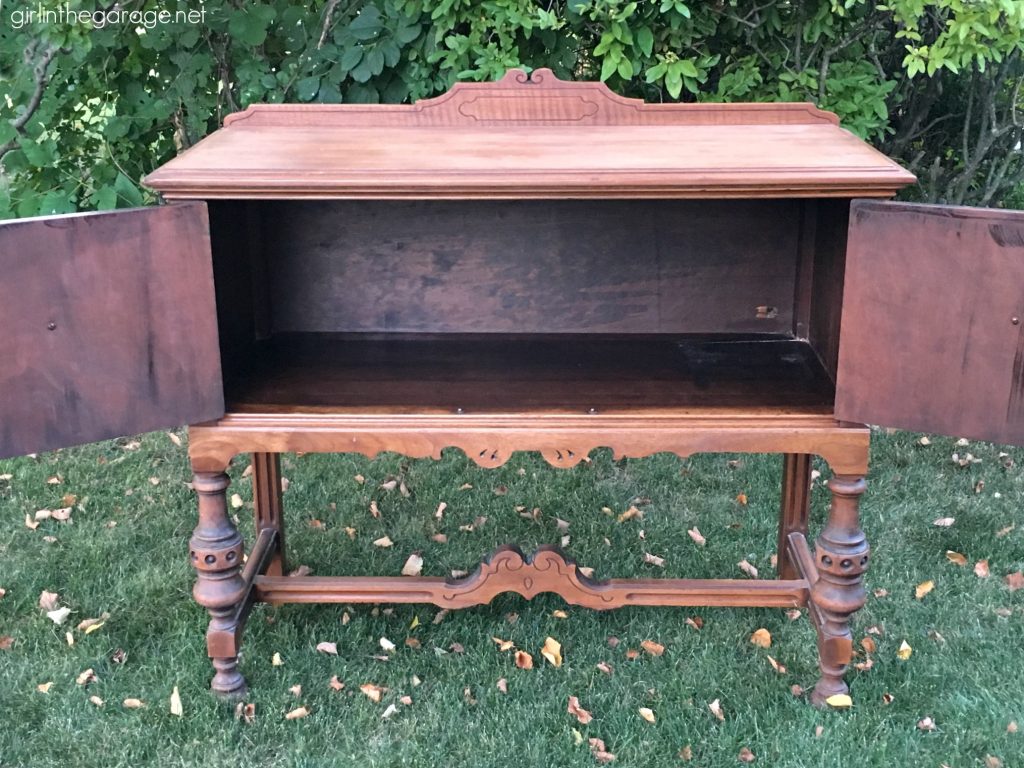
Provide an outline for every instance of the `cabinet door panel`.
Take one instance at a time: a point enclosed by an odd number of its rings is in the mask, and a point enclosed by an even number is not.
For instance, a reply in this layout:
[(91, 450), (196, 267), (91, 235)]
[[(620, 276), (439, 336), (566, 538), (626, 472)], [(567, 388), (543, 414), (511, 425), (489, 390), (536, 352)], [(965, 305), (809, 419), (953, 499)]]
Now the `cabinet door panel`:
[(224, 412), (207, 214), (204, 202), (141, 209), (16, 220), (0, 224), (0, 458), (216, 418)]
[(851, 208), (836, 401), (836, 418), (1005, 443), (1024, 444), (1024, 212), (864, 201), (854, 201)]

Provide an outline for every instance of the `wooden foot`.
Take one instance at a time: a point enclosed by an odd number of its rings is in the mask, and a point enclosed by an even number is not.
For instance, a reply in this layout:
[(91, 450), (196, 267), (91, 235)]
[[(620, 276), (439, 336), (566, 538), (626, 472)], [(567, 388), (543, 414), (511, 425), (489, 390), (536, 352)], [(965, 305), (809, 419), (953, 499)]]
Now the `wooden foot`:
[(228, 514), (226, 493), (230, 480), (225, 473), (195, 472), (194, 487), (198, 495), (199, 521), (190, 542), (190, 559), (198, 574), (193, 593), (197, 602), (208, 610), (211, 619), (207, 635), (207, 646), (215, 671), (211, 687), (215, 693), (225, 696), (239, 695), (245, 691), (245, 682), (237, 668), (238, 647), (241, 634), (240, 609), (246, 593), (246, 585), (241, 573), (243, 558), (243, 540)]
[(798, 578), (799, 574), (795, 564), (790, 558), (788, 542), (790, 533), (800, 533), (807, 536), (810, 502), (811, 455), (807, 454), (783, 454), (783, 465), (782, 497), (780, 510), (776, 570), (779, 578), (788, 580)]
[(252, 453), (255, 529), (257, 534), (265, 529), (272, 529), (276, 532), (275, 549), (266, 571), (268, 576), (283, 576), (286, 570), (284, 555), (284, 533), (282, 493), (280, 466), (280, 453)]
[(862, 581), (869, 557), (869, 546), (859, 526), (859, 499), (867, 488), (863, 476), (837, 475), (830, 480), (829, 487), (833, 497), (827, 524), (817, 540), (814, 560), (819, 576), (811, 588), (811, 600), (818, 613), (818, 642), (821, 676), (811, 695), (811, 703), (821, 708), (831, 696), (849, 692), (844, 676), (853, 654), (852, 635), (849, 624), (850, 617), (867, 601)]

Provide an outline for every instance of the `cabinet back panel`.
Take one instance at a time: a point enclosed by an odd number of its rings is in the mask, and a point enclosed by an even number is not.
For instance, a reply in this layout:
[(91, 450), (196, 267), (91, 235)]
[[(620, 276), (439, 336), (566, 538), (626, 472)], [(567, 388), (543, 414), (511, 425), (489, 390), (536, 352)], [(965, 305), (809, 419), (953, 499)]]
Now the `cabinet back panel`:
[(269, 281), (272, 332), (675, 333), (754, 332), (791, 333), (800, 223), (798, 200), (637, 200), (603, 201), (276, 201), (259, 203)]

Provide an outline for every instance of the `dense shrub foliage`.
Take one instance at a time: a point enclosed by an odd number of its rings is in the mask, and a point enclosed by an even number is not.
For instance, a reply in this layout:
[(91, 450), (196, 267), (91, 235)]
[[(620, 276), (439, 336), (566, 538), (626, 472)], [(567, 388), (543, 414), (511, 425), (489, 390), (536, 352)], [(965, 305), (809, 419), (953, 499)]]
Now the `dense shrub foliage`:
[[(567, 2), (516, 0), (378, 0), (363, 3), (338, 0), (207, 0), (133, 0), (99, 9), (137, 12), (137, 18), (30, 19), (38, 0), (2, 0), (0, 32), (0, 217), (139, 205), (151, 198), (138, 182), (142, 175), (215, 128), (226, 114), (259, 101), (340, 102), (404, 102), (442, 92), (458, 79), (483, 80), (499, 77), (508, 67), (551, 67), (561, 78), (600, 79), (618, 92), (655, 101), (809, 100), (838, 113), (846, 126), (910, 166), (923, 180), (912, 195), (923, 199), (992, 204), (1002, 202), (1024, 177), (1021, 155), (1022, 116), (1015, 111), (1021, 99), (1024, 3), (1017, 0), (898, 0), (885, 4), (852, 0), (714, 0), (705, 3), (677, 0), (571, 0)], [(94, 11), (92, 2), (45, 0), (44, 8)], [(189, 9), (202, 17), (197, 23), (182, 17)]]

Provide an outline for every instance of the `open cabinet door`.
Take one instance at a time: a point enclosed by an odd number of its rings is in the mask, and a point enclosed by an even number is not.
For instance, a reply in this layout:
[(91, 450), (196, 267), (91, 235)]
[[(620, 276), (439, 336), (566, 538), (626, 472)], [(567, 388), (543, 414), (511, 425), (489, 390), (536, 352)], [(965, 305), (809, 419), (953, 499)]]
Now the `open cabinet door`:
[(1024, 212), (868, 201), (852, 202), (844, 290), (835, 414), (840, 419), (1024, 446)]
[(224, 413), (207, 210), (203, 202), (140, 209), (24, 219), (0, 223), (0, 458), (216, 418)]

